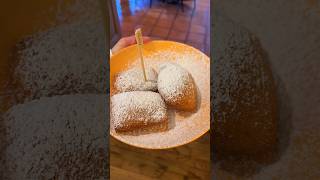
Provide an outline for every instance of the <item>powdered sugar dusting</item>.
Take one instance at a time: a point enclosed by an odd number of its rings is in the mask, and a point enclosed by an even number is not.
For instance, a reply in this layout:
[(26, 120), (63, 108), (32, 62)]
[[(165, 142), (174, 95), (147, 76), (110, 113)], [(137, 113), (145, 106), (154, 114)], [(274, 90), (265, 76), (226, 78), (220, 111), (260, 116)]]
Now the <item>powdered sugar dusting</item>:
[(105, 126), (109, 124), (105, 117), (105, 111), (106, 95), (82, 94), (80, 95), (68, 95), (49, 97), (43, 97), (38, 100), (34, 100), (26, 103), (13, 106), (3, 115), (3, 119), (6, 123), (5, 133), (7, 131), (8, 144), (5, 152), (6, 164), (1, 164), (7, 167), (6, 172), (9, 177), (3, 179), (40, 179), (44, 177), (51, 179), (57, 178), (62, 179), (69, 177), (72, 179), (82, 179), (85, 177), (91, 177), (94, 179), (104, 177), (104, 170), (101, 170), (101, 163), (105, 163), (106, 153), (97, 153), (100, 149), (106, 152), (108, 145)]
[[(198, 98), (199, 108), (197, 112), (193, 113), (183, 113), (172, 109), (168, 109), (170, 128), (166, 131), (144, 134), (140, 134), (137, 136), (122, 134), (117, 134), (112, 127), (112, 120), (111, 123), (111, 135), (122, 141), (132, 145), (147, 148), (168, 148), (173, 147), (187, 143), (207, 132), (210, 127), (210, 66), (208, 57), (193, 48), (174, 43), (169, 47), (163, 50), (153, 50), (150, 54), (145, 56), (145, 64), (154, 68), (159, 72), (160, 65), (167, 62), (172, 62), (177, 64), (186, 69), (192, 76), (199, 93)], [(139, 65), (139, 59), (134, 59), (128, 68)], [(152, 42), (155, 43), (162, 43), (160, 42)], [(183, 51), (180, 50), (183, 46)]]
[(139, 91), (157, 91), (157, 74), (152, 68), (148, 67), (144, 68), (146, 69), (147, 82), (144, 81), (143, 72), (141, 68), (135, 67), (134, 68), (127, 70), (129, 71), (122, 72), (117, 76), (116, 81), (114, 85), (116, 89), (120, 92)]
[(116, 130), (126, 129), (130, 129), (130, 124), (139, 124), (139, 126), (143, 126), (148, 125), (154, 123), (167, 122), (167, 110), (166, 105), (159, 93), (152, 92), (148, 91), (134, 91), (132, 92), (126, 92), (115, 95), (111, 97), (111, 112), (113, 125)]
[[(25, 100), (28, 100), (45, 96), (50, 96), (59, 94), (74, 93), (105, 93), (106, 80), (108, 69), (106, 65), (106, 55), (100, 52), (105, 52), (105, 39), (102, 37), (105, 31), (101, 17), (94, 17), (100, 13), (96, 12), (88, 15), (84, 14), (79, 20), (56, 26), (41, 32), (36, 33), (24, 39), (18, 46), (23, 46), (19, 48), (18, 57), (19, 61), (14, 71), (14, 77), (18, 80), (25, 91), (29, 91), (33, 97), (26, 97)], [(99, 2), (90, 1), (90, 6), (98, 7), (94, 10), (99, 9)], [(80, 5), (89, 5), (81, 2), (79, 5), (75, 6), (80, 12)]]
[(195, 104), (195, 100), (196, 96), (194, 84), (192, 77), (188, 72), (180, 66), (176, 64), (172, 63), (165, 63), (160, 66), (160, 70), (158, 80), (158, 88), (159, 92), (163, 97), (167, 103), (171, 105), (175, 105), (186, 102), (186, 99), (192, 106), (192, 103)]

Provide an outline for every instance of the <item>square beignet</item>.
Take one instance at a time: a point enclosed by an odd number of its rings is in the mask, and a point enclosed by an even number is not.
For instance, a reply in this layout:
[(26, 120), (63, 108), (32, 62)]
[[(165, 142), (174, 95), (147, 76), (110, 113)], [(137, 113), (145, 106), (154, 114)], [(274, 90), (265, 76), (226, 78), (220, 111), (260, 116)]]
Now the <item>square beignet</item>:
[(130, 92), (126, 92), (115, 95), (111, 97), (111, 114), (114, 127), (116, 132), (125, 132), (142, 129), (157, 125), (164, 125), (168, 124), (168, 120), (167, 109), (166, 105), (160, 94), (155, 92), (147, 91), (134, 91)]
[(152, 68), (150, 67), (146, 67), (145, 72), (146, 70), (147, 81), (144, 81), (143, 72), (142, 68), (135, 67), (123, 72), (122, 72), (117, 75), (116, 76), (116, 80), (114, 85), (115, 89), (119, 92), (142, 91), (157, 91), (157, 75), (156, 71)]

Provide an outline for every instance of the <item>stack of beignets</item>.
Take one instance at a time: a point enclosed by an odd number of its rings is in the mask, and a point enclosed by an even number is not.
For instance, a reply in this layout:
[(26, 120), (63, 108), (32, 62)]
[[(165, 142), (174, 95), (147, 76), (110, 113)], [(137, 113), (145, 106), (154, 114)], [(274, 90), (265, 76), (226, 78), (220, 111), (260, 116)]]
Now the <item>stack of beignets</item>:
[(196, 108), (196, 98), (197, 100), (196, 86), (190, 73), (179, 65), (172, 63), (165, 63), (160, 66), (159, 75), (151, 68), (146, 68), (147, 79), (146, 83), (143, 78), (143, 73), (141, 68), (133, 68), (121, 73), (116, 76), (114, 87), (119, 94), (116, 94), (111, 97), (111, 116), (113, 121), (113, 125), (116, 132), (125, 132), (148, 128), (157, 125), (167, 125), (168, 123), (167, 105), (175, 109), (185, 111), (194, 111)]

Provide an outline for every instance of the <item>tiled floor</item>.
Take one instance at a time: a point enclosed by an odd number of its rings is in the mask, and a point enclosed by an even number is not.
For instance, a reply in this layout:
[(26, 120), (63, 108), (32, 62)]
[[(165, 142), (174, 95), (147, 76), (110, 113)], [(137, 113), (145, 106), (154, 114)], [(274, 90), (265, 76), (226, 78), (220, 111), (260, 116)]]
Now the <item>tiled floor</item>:
[(175, 4), (170, 4), (163, 2), (160, 0), (154, 0), (151, 9), (149, 5), (150, 0), (116, 0), (116, 3), (121, 26), (122, 36), (126, 36), (133, 35), (136, 28), (141, 27), (143, 32), (143, 35), (150, 36), (156, 39), (163, 39), (181, 42), (188, 44), (204, 52), (208, 55), (210, 54), (210, 0), (196, 0), (196, 5), (194, 8), (194, 0), (184, 0), (184, 13), (181, 8)]

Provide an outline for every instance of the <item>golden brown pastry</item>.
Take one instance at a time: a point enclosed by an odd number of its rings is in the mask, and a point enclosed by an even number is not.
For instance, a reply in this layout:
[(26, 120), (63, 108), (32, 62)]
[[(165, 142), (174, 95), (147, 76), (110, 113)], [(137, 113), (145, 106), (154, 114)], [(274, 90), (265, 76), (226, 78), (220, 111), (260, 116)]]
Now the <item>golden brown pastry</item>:
[(192, 77), (190, 73), (182, 67), (177, 64), (173, 63), (165, 63), (160, 66), (160, 71), (158, 77), (158, 90), (161, 95), (164, 99), (167, 104), (178, 110), (187, 111), (195, 111), (197, 104), (197, 95), (196, 86)]
[(239, 26), (225, 18), (216, 19), (216, 32), (220, 33), (215, 40), (214, 47), (217, 51), (214, 55), (214, 65), (211, 71), (213, 77), (211, 86), (213, 90), (212, 94), (212, 130), (212, 147), (215, 151), (216, 159), (225, 159), (229, 156), (244, 157), (263, 162), (271, 162), (277, 147), (277, 110), (276, 91), (272, 73), (266, 57), (258, 39), (244, 28)]
[(148, 91), (135, 91), (131, 92), (126, 92), (115, 95), (111, 97), (111, 114), (114, 127), (116, 132), (124, 132), (147, 128), (156, 125), (165, 125), (168, 123), (167, 110), (166, 105), (159, 93)]
[(140, 91), (157, 91), (157, 73), (150, 67), (146, 67), (146, 71), (147, 81), (144, 80), (143, 72), (141, 68), (135, 67), (134, 67), (117, 75), (114, 86), (117, 91), (119, 92)]

